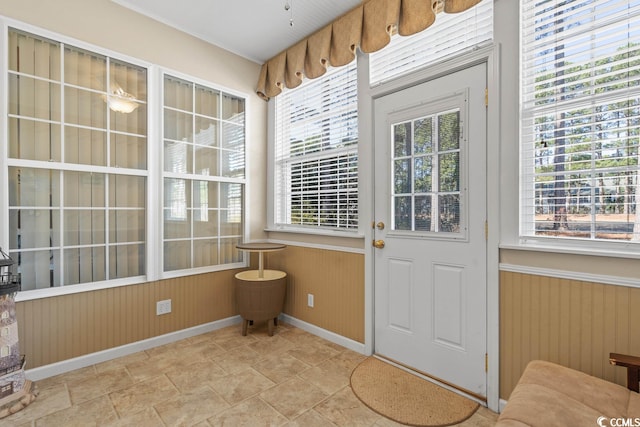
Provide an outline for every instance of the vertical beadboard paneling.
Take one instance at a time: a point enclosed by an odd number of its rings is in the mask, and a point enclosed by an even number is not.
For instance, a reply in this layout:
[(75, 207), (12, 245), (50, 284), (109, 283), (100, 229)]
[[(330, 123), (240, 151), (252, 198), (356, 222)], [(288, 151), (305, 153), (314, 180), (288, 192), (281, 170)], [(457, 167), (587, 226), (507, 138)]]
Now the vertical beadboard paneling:
[[(351, 339), (358, 342), (364, 343), (364, 255), (346, 252), (294, 246), (288, 246), (285, 250), (270, 254), (266, 260), (268, 268), (282, 270), (288, 273), (288, 286), (284, 312), (296, 318)], [(307, 307), (307, 297), (309, 293), (314, 295), (314, 308)]]
[(507, 399), (529, 361), (539, 359), (561, 364), (622, 385), (626, 385), (626, 370), (610, 365), (608, 361), (609, 353), (614, 352), (640, 355), (640, 311), (632, 309), (640, 304), (640, 289), (510, 272), (500, 272), (500, 398)]
[[(21, 352), (27, 356), (28, 367), (33, 368), (119, 346), (229, 317), (236, 314), (233, 278), (237, 270), (231, 270), (87, 292), (27, 301), (17, 303), (17, 312)], [(156, 302), (163, 299), (172, 299), (172, 313), (156, 317)]]

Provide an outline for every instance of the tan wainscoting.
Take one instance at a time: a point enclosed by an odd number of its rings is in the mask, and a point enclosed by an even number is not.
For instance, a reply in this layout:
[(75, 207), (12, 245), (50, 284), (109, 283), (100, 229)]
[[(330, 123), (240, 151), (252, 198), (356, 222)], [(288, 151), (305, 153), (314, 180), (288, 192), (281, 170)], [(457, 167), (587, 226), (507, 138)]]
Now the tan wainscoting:
[[(364, 344), (364, 254), (294, 246), (287, 246), (285, 250), (268, 254), (266, 260), (267, 268), (282, 270), (288, 273), (288, 285), (284, 312), (293, 317), (358, 342)], [(314, 308), (307, 307), (307, 296), (310, 293), (314, 295)]]
[[(234, 275), (238, 269), (146, 283), (20, 302), (16, 305), (21, 353), (27, 355), (27, 365), (29, 369), (154, 337), (230, 317), (236, 314), (234, 287)], [(156, 301), (172, 299), (172, 313), (156, 316)]]
[(529, 360), (539, 359), (558, 363), (622, 385), (626, 385), (626, 369), (609, 365), (608, 358), (610, 352), (640, 355), (640, 289), (511, 272), (500, 272), (500, 397), (507, 400)]

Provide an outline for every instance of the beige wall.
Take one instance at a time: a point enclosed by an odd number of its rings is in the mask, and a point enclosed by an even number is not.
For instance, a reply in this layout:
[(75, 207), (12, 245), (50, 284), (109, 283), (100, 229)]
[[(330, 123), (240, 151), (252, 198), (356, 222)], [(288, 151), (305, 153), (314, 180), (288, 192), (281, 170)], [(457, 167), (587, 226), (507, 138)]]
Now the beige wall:
[(502, 272), (500, 278), (500, 397), (507, 400), (529, 361), (539, 359), (561, 364), (622, 385), (626, 385), (626, 369), (609, 365), (608, 358), (611, 352), (640, 355), (640, 288), (618, 286), (518, 273)]

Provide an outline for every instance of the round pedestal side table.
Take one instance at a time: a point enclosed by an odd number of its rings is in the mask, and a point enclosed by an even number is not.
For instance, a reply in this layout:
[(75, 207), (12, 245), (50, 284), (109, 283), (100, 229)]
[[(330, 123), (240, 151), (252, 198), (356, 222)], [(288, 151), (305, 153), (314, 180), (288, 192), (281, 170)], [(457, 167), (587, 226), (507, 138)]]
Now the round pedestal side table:
[(246, 337), (249, 322), (267, 321), (268, 331), (269, 336), (273, 336), (274, 329), (277, 324), (277, 317), (282, 311), (284, 304), (287, 280), (287, 275), (284, 271), (264, 269), (264, 253), (283, 250), (287, 245), (271, 243), (243, 243), (235, 245), (238, 249), (248, 252), (257, 252), (259, 257), (259, 269), (243, 271), (236, 274), (236, 298), (238, 311), (242, 318), (242, 335)]

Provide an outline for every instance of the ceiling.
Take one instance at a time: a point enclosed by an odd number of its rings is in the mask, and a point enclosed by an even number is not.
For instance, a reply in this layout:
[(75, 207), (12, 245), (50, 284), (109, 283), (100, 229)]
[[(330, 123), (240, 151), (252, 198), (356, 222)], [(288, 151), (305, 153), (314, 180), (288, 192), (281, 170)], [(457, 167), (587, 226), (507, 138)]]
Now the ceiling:
[[(181, 0), (111, 0), (116, 3), (258, 63), (262, 63), (329, 23), (339, 16), (360, 4), (359, 0)], [(289, 10), (284, 10), (287, 3), (291, 6)], [(294, 26), (289, 25), (292, 17)]]

